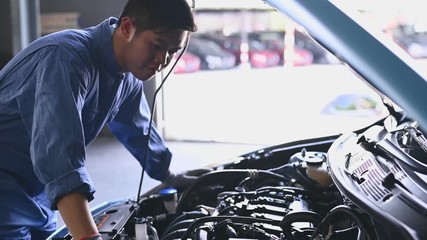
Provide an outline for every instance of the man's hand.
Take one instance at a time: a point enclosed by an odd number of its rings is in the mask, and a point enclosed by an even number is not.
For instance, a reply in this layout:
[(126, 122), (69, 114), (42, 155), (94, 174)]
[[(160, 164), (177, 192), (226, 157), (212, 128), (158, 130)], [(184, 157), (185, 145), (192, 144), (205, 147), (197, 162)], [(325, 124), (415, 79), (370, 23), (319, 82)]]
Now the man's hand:
[(81, 240), (102, 240), (101, 236), (100, 234), (96, 234), (94, 235), (85, 237), (80, 239)]
[(210, 172), (214, 170), (210, 168), (199, 168), (201, 169), (196, 169), (176, 174), (178, 173), (169, 172), (169, 175), (161, 182), (164, 184), (172, 187), (176, 187), (176, 188), (188, 186), (200, 176)]

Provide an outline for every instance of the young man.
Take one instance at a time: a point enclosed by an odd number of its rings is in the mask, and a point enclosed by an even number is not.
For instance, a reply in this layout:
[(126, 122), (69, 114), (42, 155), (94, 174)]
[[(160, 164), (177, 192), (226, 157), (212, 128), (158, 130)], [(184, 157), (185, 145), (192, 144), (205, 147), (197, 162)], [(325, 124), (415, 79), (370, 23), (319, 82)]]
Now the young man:
[(13, 58), (0, 72), (0, 239), (46, 239), (56, 228), (56, 218), (53, 210), (58, 210), (74, 239), (100, 239), (98, 232), (89, 210), (88, 202), (92, 200), (95, 189), (85, 166), (85, 148), (98, 134), (106, 123), (117, 138), (142, 164), (146, 145), (149, 140), (145, 170), (153, 178), (169, 184), (173, 182), (179, 184), (185, 177), (173, 174), (168, 170), (172, 155), (154, 127), (148, 137), (150, 113), (143, 91), (143, 81), (147, 80), (170, 63), (175, 54), (184, 48), (191, 32), (196, 31), (192, 9), (185, 0), (128, 0), (119, 19), (110, 18), (96, 26), (82, 30), (67, 30), (45, 36), (35, 41)]

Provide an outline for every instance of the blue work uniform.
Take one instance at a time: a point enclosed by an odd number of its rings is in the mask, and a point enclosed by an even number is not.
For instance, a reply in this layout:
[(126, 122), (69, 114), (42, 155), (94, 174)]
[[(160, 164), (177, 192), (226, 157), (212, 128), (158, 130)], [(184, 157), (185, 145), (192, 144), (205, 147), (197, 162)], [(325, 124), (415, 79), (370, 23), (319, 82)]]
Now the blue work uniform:
[(130, 73), (122, 72), (115, 58), (112, 40), (112, 34), (117, 18), (109, 18), (96, 26), (81, 30), (65, 30), (39, 38), (15, 56), (0, 72), (0, 239), (32, 239), (42, 239), (56, 229), (56, 202), (60, 197), (72, 192), (79, 192), (85, 195), (89, 201), (93, 199), (95, 188), (85, 167), (85, 147), (96, 138), (106, 123), (113, 134), (142, 165), (146, 145), (149, 140), (145, 170), (153, 179), (162, 180), (167, 176), (172, 155), (154, 126), (148, 138), (150, 110), (143, 92), (143, 82), (137, 79)]

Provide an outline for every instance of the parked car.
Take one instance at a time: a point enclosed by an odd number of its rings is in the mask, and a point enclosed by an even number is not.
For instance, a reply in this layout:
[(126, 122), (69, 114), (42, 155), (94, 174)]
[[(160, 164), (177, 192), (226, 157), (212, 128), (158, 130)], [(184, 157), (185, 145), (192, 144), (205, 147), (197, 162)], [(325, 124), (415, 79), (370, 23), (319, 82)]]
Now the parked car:
[(247, 56), (247, 63), (249, 63), (251, 67), (256, 68), (260, 68), (276, 66), (280, 65), (280, 54), (275, 51), (268, 49), (260, 42), (252, 39), (248, 39), (247, 42), (242, 41), (241, 35), (232, 35), (224, 38), (222, 45), (225, 49), (231, 51), (236, 57), (236, 65), (242, 64), (242, 57)]
[[(312, 39), (305, 33), (295, 29), (294, 34), (294, 46), (296, 50), (296, 59), (295, 65), (321, 64), (335, 63), (336, 61), (332, 56), (331, 58), (330, 53)], [(275, 50), (283, 53), (285, 47), (284, 42), (285, 35), (285, 31), (260, 31), (251, 33), (251, 37), (265, 43), (269, 49), (275, 49)], [(311, 61), (307, 60), (311, 57)], [(310, 54), (306, 53), (309, 52)]]
[(337, 96), (328, 104), (321, 110), (322, 114), (335, 115), (343, 115), (359, 117), (368, 117), (377, 115), (381, 115), (384, 110), (381, 106), (383, 106), (378, 101), (370, 96), (361, 94), (350, 94), (342, 94)]
[(253, 68), (260, 68), (271, 67), (280, 65), (280, 53), (273, 50), (267, 49), (265, 45), (257, 40), (249, 39), (246, 42), (242, 41), (242, 37), (238, 34), (234, 34), (229, 36), (225, 36), (217, 33), (206, 33), (204, 34), (199, 34), (198, 37), (214, 41), (218, 44), (225, 50), (234, 54), (235, 58), (235, 65), (238, 66), (242, 64), (242, 60), (248, 64)]
[[(335, 1), (319, 0), (265, 0), (275, 9), (301, 25), (315, 39), (348, 67), (357, 79), (376, 91), (388, 114), (362, 127), (345, 132), (335, 125), (336, 133), (313, 138), (296, 139), (243, 154), (225, 162), (220, 161), (207, 166), (212, 169), (199, 175), (193, 183), (183, 188), (171, 188), (159, 185), (135, 198), (111, 201), (93, 210), (93, 215), (103, 239), (284, 239), (288, 240), (325, 239), (354, 239), (385, 240), (394, 239), (417, 240), (427, 239), (427, 131), (427, 107), (427, 79), (424, 73), (414, 65), (412, 59), (379, 31), (370, 30), (334, 5)], [(283, 102), (283, 107), (291, 105), (282, 122), (271, 118), (272, 113), (281, 110), (264, 105), (256, 105), (244, 110), (244, 117), (251, 118), (259, 117), (260, 121), (246, 136), (261, 135), (272, 123), (287, 124), (294, 119), (294, 131), (305, 132), (323, 128), (325, 123), (300, 117), (306, 109), (292, 108), (298, 102), (316, 104), (319, 100), (315, 94), (307, 94), (307, 90), (320, 91), (336, 87), (339, 82), (349, 83), (347, 78), (336, 75), (336, 85), (315, 85), (299, 84), (299, 91), (288, 91), (284, 88), (268, 88), (272, 101), (286, 94), (294, 96), (294, 101)], [(67, 229), (63, 227), (49, 239), (70, 239)], [(266, 81), (289, 77), (290, 71), (283, 71), (279, 74), (264, 76)], [(233, 92), (236, 102), (247, 91)], [(283, 136), (278, 132), (270, 138)], [(190, 176), (195, 171), (187, 171)], [(205, 127), (213, 127), (211, 123)], [(321, 66), (331, 68), (336, 66)]]
[(174, 69), (174, 73), (178, 73), (176, 74), (183, 73), (192, 73), (200, 70), (201, 68), (201, 61), (199, 57), (192, 53), (185, 51), (182, 56), (178, 61), (175, 68)]
[(187, 51), (188, 52), (195, 55), (199, 57), (201, 61), (201, 70), (212, 70), (229, 69), (235, 67), (235, 56), (229, 52), (222, 49), (218, 44), (213, 41), (207, 39), (203, 39), (196, 36), (193, 36), (190, 40)]
[(427, 58), (427, 31), (416, 31), (414, 25), (403, 24), (398, 26), (392, 30), (392, 35), (395, 42), (399, 44), (410, 56), (416, 59)]

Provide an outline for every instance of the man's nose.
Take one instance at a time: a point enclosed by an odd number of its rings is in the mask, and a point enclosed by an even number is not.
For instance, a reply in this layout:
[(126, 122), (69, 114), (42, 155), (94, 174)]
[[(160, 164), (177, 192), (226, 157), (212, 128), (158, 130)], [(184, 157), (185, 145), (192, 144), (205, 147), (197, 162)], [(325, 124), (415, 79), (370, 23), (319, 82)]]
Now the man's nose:
[(165, 52), (163, 52), (159, 53), (156, 59), (157, 63), (159, 64), (159, 68), (158, 71), (160, 71), (162, 70), (171, 62), (173, 55), (168, 53), (166, 50)]
[(159, 51), (157, 54), (156, 58), (156, 62), (161, 65), (162, 65), (162, 66), (167, 64), (169, 56), (169, 53), (166, 51)]

